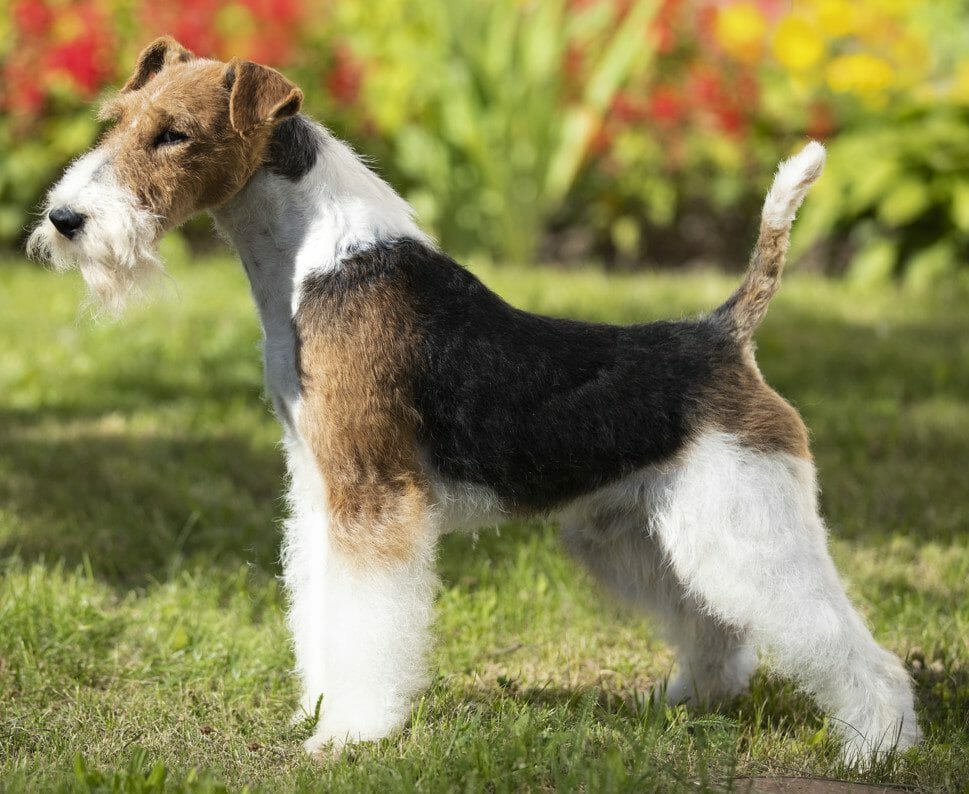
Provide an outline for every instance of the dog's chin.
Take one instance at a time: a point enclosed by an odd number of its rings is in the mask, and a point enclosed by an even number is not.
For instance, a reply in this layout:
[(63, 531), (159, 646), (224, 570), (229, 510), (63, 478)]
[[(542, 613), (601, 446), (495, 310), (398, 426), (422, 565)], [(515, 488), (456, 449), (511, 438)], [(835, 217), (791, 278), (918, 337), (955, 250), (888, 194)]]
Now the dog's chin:
[(72, 240), (60, 235), (46, 217), (31, 234), (27, 243), (27, 253), (31, 258), (48, 263), (56, 270), (78, 269), (87, 285), (92, 305), (113, 316), (118, 316), (133, 299), (144, 298), (164, 269), (157, 247), (160, 231), (153, 217), (147, 213), (128, 213), (109, 218), (107, 223), (89, 215), (83, 227)]

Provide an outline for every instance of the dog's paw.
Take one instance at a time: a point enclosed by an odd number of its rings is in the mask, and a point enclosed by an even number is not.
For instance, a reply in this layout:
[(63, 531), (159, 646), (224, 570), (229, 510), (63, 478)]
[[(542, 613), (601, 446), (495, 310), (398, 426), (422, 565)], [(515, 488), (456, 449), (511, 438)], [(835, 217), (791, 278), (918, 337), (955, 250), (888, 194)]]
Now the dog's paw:
[(304, 751), (314, 760), (322, 763), (339, 759), (349, 742), (349, 735), (337, 736), (325, 731), (317, 730), (312, 736), (303, 743)]
[(868, 735), (855, 731), (845, 731), (840, 755), (842, 763), (848, 767), (863, 770), (883, 761), (890, 755), (902, 753), (921, 742), (922, 734), (913, 711), (901, 720), (890, 723), (887, 727), (880, 730), (871, 729)]
[(365, 720), (358, 715), (356, 719), (338, 719), (339, 715), (329, 716), (324, 714), (320, 719), (312, 736), (303, 743), (305, 751), (315, 759), (325, 761), (340, 757), (348, 746), (369, 742), (374, 742), (392, 735), (402, 726), (404, 719), (396, 714)]
[(670, 706), (685, 704), (695, 704), (703, 698), (698, 698), (693, 677), (679, 672), (654, 687), (654, 697), (660, 698)]

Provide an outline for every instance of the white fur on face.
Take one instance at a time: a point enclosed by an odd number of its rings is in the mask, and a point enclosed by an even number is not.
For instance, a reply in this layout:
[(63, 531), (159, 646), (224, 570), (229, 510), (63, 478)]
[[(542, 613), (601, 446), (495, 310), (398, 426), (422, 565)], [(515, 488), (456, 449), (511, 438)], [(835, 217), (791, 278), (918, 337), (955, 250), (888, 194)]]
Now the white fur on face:
[[(44, 218), (28, 238), (27, 252), (33, 258), (48, 262), (58, 270), (79, 269), (96, 303), (115, 314), (120, 313), (128, 297), (142, 289), (152, 275), (161, 272), (162, 264), (157, 252), (157, 244), (161, 231), (158, 221), (151, 213), (140, 207), (135, 196), (118, 182), (112, 164), (110, 151), (103, 147), (83, 155), (69, 167), (62, 178), (49, 192), (44, 206)], [(86, 217), (83, 227), (70, 239), (59, 233), (47, 216), (51, 209), (65, 207)]]

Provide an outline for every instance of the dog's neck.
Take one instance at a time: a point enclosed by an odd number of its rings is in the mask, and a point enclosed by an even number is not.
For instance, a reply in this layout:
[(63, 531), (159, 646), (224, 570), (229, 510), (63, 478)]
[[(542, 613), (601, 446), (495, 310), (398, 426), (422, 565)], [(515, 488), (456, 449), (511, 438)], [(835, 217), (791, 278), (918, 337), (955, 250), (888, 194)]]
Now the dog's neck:
[(290, 311), (295, 311), (299, 285), (308, 273), (334, 269), (350, 254), (382, 241), (410, 237), (429, 242), (414, 221), (412, 208), (388, 184), (370, 170), (346, 143), (333, 137), (326, 129), (301, 115), (282, 124), (270, 146), (266, 162), (235, 197), (213, 212), (217, 225), (237, 249), (252, 280), (256, 270), (273, 269), (273, 291), (288, 290), (292, 299)]
[(296, 117), (276, 133), (267, 155), (267, 160), (237, 195), (212, 213), (219, 229), (236, 248), (248, 275), (265, 334), (266, 379), (280, 419), (285, 423), (299, 394), (292, 317), (298, 307), (301, 283), (308, 274), (335, 269), (349, 255), (383, 241), (409, 237), (429, 242), (416, 225), (410, 205), (361, 161), (348, 145), (332, 136), (327, 130), (304, 117)]

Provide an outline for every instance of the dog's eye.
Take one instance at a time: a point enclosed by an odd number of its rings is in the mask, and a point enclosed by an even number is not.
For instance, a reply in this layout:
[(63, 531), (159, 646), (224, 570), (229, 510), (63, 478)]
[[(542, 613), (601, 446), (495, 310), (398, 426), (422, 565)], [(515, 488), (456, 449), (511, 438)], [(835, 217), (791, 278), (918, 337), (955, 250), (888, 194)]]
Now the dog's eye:
[(155, 148), (180, 143), (188, 140), (188, 135), (169, 128), (164, 130), (157, 135), (153, 144)]

